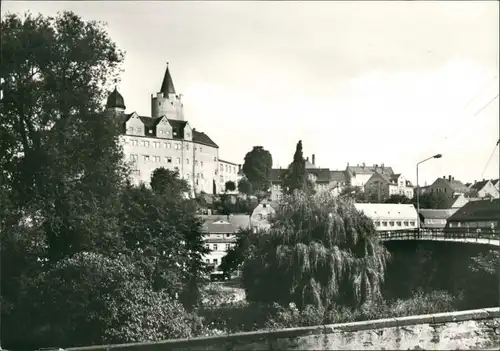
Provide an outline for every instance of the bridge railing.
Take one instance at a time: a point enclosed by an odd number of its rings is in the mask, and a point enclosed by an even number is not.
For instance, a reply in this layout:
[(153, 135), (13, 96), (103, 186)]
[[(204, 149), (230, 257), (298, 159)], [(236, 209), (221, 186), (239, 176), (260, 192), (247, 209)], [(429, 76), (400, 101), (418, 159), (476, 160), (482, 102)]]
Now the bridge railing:
[(385, 240), (389, 240), (434, 239), (434, 240), (441, 239), (494, 239), (498, 240), (500, 237), (500, 230), (485, 230), (477, 231), (474, 229), (467, 229), (456, 228), (452, 229), (418, 229), (395, 231), (379, 231), (378, 234), (380, 239)]

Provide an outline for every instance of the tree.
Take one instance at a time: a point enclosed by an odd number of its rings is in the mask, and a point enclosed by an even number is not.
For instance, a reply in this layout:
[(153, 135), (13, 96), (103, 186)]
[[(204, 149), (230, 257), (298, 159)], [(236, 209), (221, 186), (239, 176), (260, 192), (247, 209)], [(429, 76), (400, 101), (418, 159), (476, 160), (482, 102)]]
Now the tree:
[(404, 195), (396, 194), (394, 194), (384, 201), (385, 203), (400, 204), (411, 204), (412, 202), (412, 200)]
[(99, 254), (82, 252), (74, 256), (60, 261), (49, 270), (38, 277), (32, 286), (33, 292), (29, 303), (34, 305), (34, 313), (29, 321), (32, 325), (32, 340), (38, 343), (36, 347), (47, 347), (56, 345), (60, 347), (161, 340), (182, 337), (190, 337), (192, 333), (190, 317), (179, 302), (175, 301), (165, 292), (152, 290), (145, 275), (129, 258), (124, 255), (112, 259)]
[(306, 161), (303, 157), (302, 146), (302, 141), (300, 140), (297, 144), (293, 159), (283, 178), (283, 182), (284, 188), (286, 193), (291, 193), (296, 190), (300, 190), (310, 192), (313, 190), (313, 185), (310, 181), (307, 176), (305, 165)]
[(225, 184), (225, 191), (228, 192), (228, 191), (231, 192), (236, 190), (236, 186), (235, 182), (231, 181), (227, 181)]
[(272, 157), (269, 151), (265, 150), (262, 146), (254, 146), (252, 150), (246, 154), (245, 159), (244, 157), (243, 171), (246, 177), (252, 186), (252, 191), (268, 190), (270, 183), (270, 174), (272, 167)]
[(357, 211), (350, 200), (338, 199), (326, 191), (312, 196), (299, 191), (287, 197), (286, 201), (277, 208), (276, 214), (271, 221), (271, 228), (267, 234), (259, 236), (252, 253), (248, 254), (243, 266), (243, 281), (248, 301), (277, 302), (284, 306), (294, 301), (300, 308), (309, 305), (328, 307), (336, 304), (352, 307), (358, 306), (364, 302), (381, 300), (381, 286), (384, 280), (384, 272), (389, 254), (379, 241), (372, 221), (363, 214)]
[(244, 177), (240, 179), (238, 183), (238, 190), (241, 194), (250, 195), (254, 192), (253, 191), (252, 185), (248, 180), (246, 177)]
[(161, 167), (154, 170), (151, 177), (151, 187), (155, 193), (161, 194), (170, 197), (179, 199), (183, 198), (186, 193), (189, 193), (190, 189), (189, 185), (185, 179), (181, 179), (178, 171), (171, 171), (162, 167)]
[(236, 243), (232, 248), (228, 250), (226, 255), (221, 259), (221, 263), (220, 268), (224, 273), (226, 275), (231, 275), (235, 271), (241, 267), (251, 248), (252, 231), (248, 229), (240, 229), (236, 235)]
[(351, 198), (355, 200), (356, 202), (361, 203), (373, 202), (376, 201), (375, 197), (363, 191), (363, 188), (359, 186), (348, 186), (343, 188), (339, 195), (340, 197), (345, 198)]
[[(429, 209), (446, 209), (450, 207), (450, 200), (448, 196), (444, 193), (435, 193), (427, 192), (420, 195), (419, 198), (419, 202), (420, 208)], [(412, 200), (416, 207), (416, 194)]]
[(48, 255), (53, 262), (82, 250), (119, 251), (116, 216), (119, 209), (118, 195), (126, 175), (122, 152), (118, 143), (119, 129), (118, 121), (101, 115), (106, 89), (118, 72), (124, 57), (101, 25), (96, 22), (86, 22), (72, 12), (64, 12), (54, 17), (9, 14), (2, 19), (1, 43), (2, 61), (0, 76), (6, 77), (4, 99), (0, 107), (1, 122), (0, 127), (3, 180), (14, 208), (29, 217), (36, 217), (47, 240)]

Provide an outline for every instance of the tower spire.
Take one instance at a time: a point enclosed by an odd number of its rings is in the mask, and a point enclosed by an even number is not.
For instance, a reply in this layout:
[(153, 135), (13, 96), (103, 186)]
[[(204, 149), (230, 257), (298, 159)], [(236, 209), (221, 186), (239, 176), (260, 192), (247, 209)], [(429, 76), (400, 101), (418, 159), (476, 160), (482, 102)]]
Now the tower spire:
[(169, 94), (175, 94), (175, 90), (169, 69), (169, 63), (167, 62), (166, 72), (165, 73), (162, 84), (160, 90), (161, 93), (163, 93), (163, 96), (168, 97)]

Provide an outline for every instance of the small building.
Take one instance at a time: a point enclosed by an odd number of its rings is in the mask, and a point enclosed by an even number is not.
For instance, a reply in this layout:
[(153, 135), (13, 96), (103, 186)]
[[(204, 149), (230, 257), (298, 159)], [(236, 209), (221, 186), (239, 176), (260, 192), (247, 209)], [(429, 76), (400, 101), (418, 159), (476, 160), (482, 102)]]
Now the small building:
[(377, 171), (376, 170), (364, 185), (365, 194), (366, 192), (370, 198), (375, 199), (379, 202), (382, 202), (394, 195), (403, 195), (410, 199), (413, 198), (414, 190), (412, 184), (401, 174), (396, 174), (388, 175)]
[(275, 209), (274, 209), (277, 205), (267, 201), (263, 201), (254, 209), (251, 215), (250, 220), (250, 225), (254, 233), (267, 230), (270, 228), (270, 217), (276, 213)]
[(491, 231), (492, 229), (497, 230), (499, 225), (500, 217), (500, 199), (484, 199), (477, 201), (470, 201), (453, 214), (447, 221), (445, 229), (448, 231), (464, 231), (468, 232), (479, 231)]
[(458, 180), (455, 180), (450, 174), (448, 177), (444, 176), (442, 178), (438, 178), (431, 184), (426, 192), (431, 193), (444, 193), (447, 198), (452, 202), (455, 196), (462, 195), (468, 195), (470, 192), (470, 190), (465, 184)]
[(374, 173), (377, 172), (385, 175), (390, 177), (394, 174), (393, 169), (382, 164), (381, 165), (375, 164), (371, 166), (364, 163), (354, 166), (350, 166), (348, 163), (345, 171), (347, 184), (352, 187), (359, 187), (364, 190), (364, 186)]
[(417, 228), (417, 212), (415, 208), (412, 204), (396, 204), (374, 203), (355, 203), (354, 205), (358, 211), (363, 212), (366, 216), (372, 220), (377, 231), (386, 231), (409, 230)]
[(247, 215), (231, 215), (227, 216), (223, 215), (202, 215), (201, 217), (204, 221), (203, 229), (204, 235), (205, 246), (212, 251), (204, 257), (205, 262), (211, 266), (216, 270), (220, 264), (222, 259), (227, 253), (236, 243), (236, 233), (241, 229), (250, 229), (250, 217)]
[(482, 181), (475, 182), (469, 187), (471, 195), (481, 198), (499, 198), (499, 191), (492, 182), (493, 181), (483, 179)]
[(420, 219), (420, 224), (421, 228), (426, 229), (441, 229), (445, 228), (448, 218), (454, 214), (458, 209), (420, 209), (419, 213)]

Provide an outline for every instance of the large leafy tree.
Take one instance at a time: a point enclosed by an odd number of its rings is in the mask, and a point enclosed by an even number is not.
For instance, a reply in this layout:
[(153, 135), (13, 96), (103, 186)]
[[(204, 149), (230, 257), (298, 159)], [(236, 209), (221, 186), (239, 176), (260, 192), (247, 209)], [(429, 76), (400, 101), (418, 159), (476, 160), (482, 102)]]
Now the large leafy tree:
[[(444, 193), (433, 193), (427, 192), (420, 195), (419, 198), (419, 202), (420, 208), (431, 209), (446, 209), (450, 207), (452, 200)], [(416, 195), (412, 200), (416, 207)]]
[(313, 305), (320, 307), (327, 307), (336, 304), (354, 307), (364, 302), (380, 300), (381, 296), (381, 286), (384, 280), (384, 272), (389, 254), (378, 240), (373, 223), (363, 214), (357, 211), (350, 200), (337, 199), (331, 194), (326, 192), (315, 195), (309, 195), (297, 190), (278, 208), (271, 222), (271, 229), (264, 235), (260, 235), (252, 254), (247, 255), (243, 268), (243, 279), (248, 300), (267, 302), (278, 302), (283, 305), (294, 301), (298, 306)]
[(283, 185), (285, 192), (292, 193), (296, 190), (300, 190), (304, 191), (308, 193), (313, 190), (313, 184), (309, 180), (307, 176), (306, 169), (306, 162), (303, 156), (302, 145), (301, 139), (297, 144), (293, 159), (293, 161), (288, 168), (284, 174), (283, 179)]
[(270, 174), (272, 167), (272, 156), (269, 151), (260, 146), (254, 146), (252, 150), (247, 153), (244, 159), (243, 170), (246, 177), (252, 186), (252, 191), (267, 191), (270, 184)]
[(82, 250), (94, 250), (115, 251), (119, 249), (116, 239), (116, 227), (117, 195), (125, 174), (121, 150), (117, 143), (119, 130), (115, 120), (105, 118), (100, 114), (107, 87), (118, 71), (124, 56), (109, 37), (100, 23), (86, 22), (72, 12), (63, 12), (54, 17), (9, 14), (2, 19), (1, 43), (2, 61), (0, 76), (6, 78), (3, 101), (0, 105), (0, 114), (2, 118), (0, 125), (2, 180), (11, 200), (11, 207), (29, 217), (37, 217), (47, 240), (48, 254), (52, 262)]
[(238, 183), (238, 189), (239, 193), (247, 195), (251, 195), (253, 192), (252, 185), (248, 180), (246, 177), (244, 177), (240, 179)]
[(185, 179), (181, 179), (178, 171), (171, 171), (162, 167), (161, 167), (154, 170), (151, 177), (151, 187), (155, 193), (161, 194), (173, 198), (181, 198), (190, 191), (189, 185)]

